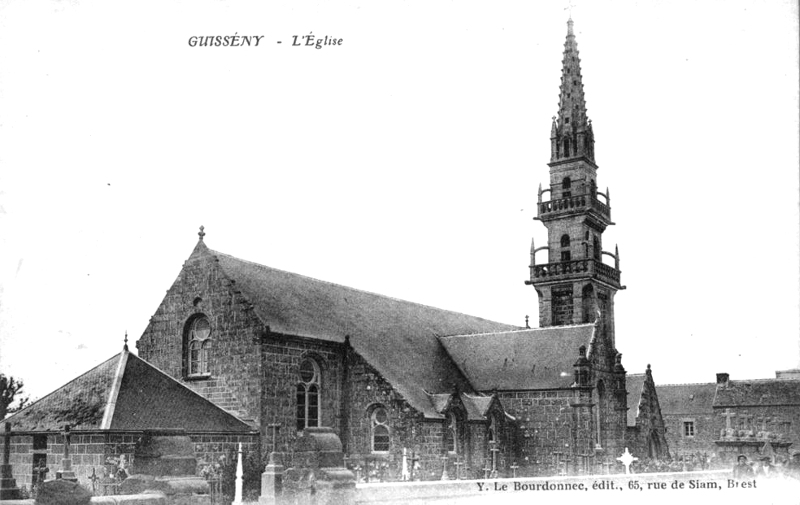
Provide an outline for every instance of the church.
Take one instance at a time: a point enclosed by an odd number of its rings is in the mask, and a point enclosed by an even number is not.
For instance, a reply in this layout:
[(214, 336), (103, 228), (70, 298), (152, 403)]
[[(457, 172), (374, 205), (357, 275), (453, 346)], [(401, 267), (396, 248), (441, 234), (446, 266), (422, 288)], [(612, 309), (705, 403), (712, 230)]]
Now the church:
[[(603, 250), (603, 231), (612, 224), (609, 197), (598, 190), (593, 127), (587, 115), (578, 49), (570, 18), (564, 47), (558, 116), (552, 122), (549, 189), (538, 189), (537, 219), (548, 229), (548, 245), (531, 249), (530, 281), (539, 298), (539, 328), (521, 328), (345, 287), (260, 265), (209, 249), (202, 228), (196, 246), (136, 345), (142, 358), (258, 428), (266, 441), (273, 435), (267, 426), (278, 425), (277, 450), (290, 453), (294, 439), (307, 426), (330, 426), (339, 434), (351, 465), (392, 478), (402, 478), (403, 462), (421, 478), (440, 478), (442, 474), (472, 478), (492, 474), (529, 475), (595, 471), (614, 462), (627, 446), (639, 457), (665, 457), (668, 451), (651, 372), (628, 376), (617, 351), (614, 329), (614, 297), (621, 288), (618, 253)], [(536, 262), (546, 250), (548, 261)]]
[[(598, 190), (593, 127), (587, 115), (577, 43), (570, 18), (563, 54), (558, 112), (551, 125), (548, 189), (539, 188), (536, 217), (548, 230), (547, 246), (531, 245), (528, 283), (539, 296), (539, 328), (519, 327), (355, 289), (264, 266), (211, 249), (202, 226), (197, 243), (137, 342), (138, 360), (188, 388), (231, 417), (215, 414), (241, 440), (244, 422), (261, 443), (251, 445), (264, 461), (274, 446), (286, 466), (292, 466), (294, 443), (307, 427), (330, 427), (341, 438), (347, 464), (363, 479), (433, 479), (604, 473), (621, 468), (617, 459), (627, 447), (639, 459), (669, 457), (665, 430), (651, 369), (628, 375), (617, 347), (614, 328), (614, 296), (622, 289), (618, 251), (604, 251), (603, 232), (612, 223), (609, 195)], [(6, 421), (25, 418), (25, 410)], [(55, 425), (40, 428), (49, 434)]]

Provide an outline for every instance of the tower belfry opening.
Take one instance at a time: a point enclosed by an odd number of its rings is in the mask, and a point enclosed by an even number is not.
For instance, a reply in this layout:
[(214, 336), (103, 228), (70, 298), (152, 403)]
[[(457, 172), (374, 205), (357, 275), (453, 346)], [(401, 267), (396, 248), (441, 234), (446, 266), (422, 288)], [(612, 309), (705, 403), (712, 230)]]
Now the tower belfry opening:
[[(600, 330), (606, 332), (612, 347), (614, 342), (613, 299), (617, 291), (625, 287), (621, 285), (618, 255), (603, 250), (603, 232), (612, 224), (609, 194), (598, 191), (593, 129), (592, 123), (588, 116), (578, 47), (570, 17), (563, 53), (558, 112), (551, 124), (550, 189), (539, 189), (536, 219), (544, 224), (548, 232), (548, 259), (547, 263), (531, 262), (529, 283), (535, 287), (539, 298), (541, 327), (575, 324), (598, 321)], [(614, 257), (614, 267), (602, 262), (602, 255)], [(550, 201), (543, 201), (543, 195), (549, 197)]]

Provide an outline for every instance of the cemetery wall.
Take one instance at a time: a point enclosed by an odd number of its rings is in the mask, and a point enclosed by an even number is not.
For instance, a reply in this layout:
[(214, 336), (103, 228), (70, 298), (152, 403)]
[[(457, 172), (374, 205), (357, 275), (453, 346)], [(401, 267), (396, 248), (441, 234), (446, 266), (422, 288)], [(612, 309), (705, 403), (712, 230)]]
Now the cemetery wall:
[[(136, 443), (141, 436), (141, 432), (120, 433), (95, 431), (96, 432), (72, 432), (70, 436), (70, 458), (72, 462), (72, 468), (80, 484), (91, 490), (91, 477), (93, 473), (100, 479), (109, 471), (113, 471), (115, 463), (124, 455), (128, 470), (133, 459)], [(61, 468), (64, 451), (64, 437), (61, 433), (34, 432), (16, 432), (11, 436), (10, 453), (10, 461), (12, 472), (18, 486), (30, 489), (34, 481), (34, 461), (39, 465), (43, 459), (48, 470), (44, 480), (54, 479)], [(235, 459), (231, 464), (231, 459), (238, 447), (238, 443), (242, 441), (244, 454), (259, 454), (259, 440), (257, 434), (238, 435), (190, 434), (198, 463), (198, 473), (202, 468), (202, 463), (222, 462), (222, 456), (226, 465), (235, 465)], [(0, 448), (4, 445), (0, 438)], [(260, 457), (255, 460), (260, 464)], [(34, 436), (37, 440), (34, 447)]]

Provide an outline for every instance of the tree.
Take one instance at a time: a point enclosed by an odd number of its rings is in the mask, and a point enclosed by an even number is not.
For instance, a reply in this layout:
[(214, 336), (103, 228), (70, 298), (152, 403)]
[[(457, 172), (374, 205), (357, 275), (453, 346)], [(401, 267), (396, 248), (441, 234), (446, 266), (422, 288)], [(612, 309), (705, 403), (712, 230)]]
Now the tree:
[[(20, 380), (18, 380), (11, 376), (7, 377), (0, 372), (0, 421), (4, 419), (7, 414), (16, 412), (27, 406), (29, 400), (29, 396), (21, 396), (24, 383)], [(17, 400), (16, 406), (11, 407), (15, 399)]]

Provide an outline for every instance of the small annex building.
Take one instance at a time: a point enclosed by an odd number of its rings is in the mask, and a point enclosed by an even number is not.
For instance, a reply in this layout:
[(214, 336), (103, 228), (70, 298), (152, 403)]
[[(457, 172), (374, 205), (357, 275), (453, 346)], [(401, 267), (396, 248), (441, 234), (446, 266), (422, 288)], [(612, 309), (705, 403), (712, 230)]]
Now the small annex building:
[(55, 478), (64, 454), (65, 427), (69, 425), (69, 446), (72, 469), (81, 483), (91, 488), (90, 475), (102, 477), (109, 459), (118, 459), (123, 455), (130, 463), (137, 442), (145, 432), (183, 433), (191, 437), (198, 462), (217, 462), (221, 456), (227, 456), (241, 441), (247, 452), (258, 451), (258, 430), (222, 409), (130, 352), (126, 345), (123, 351), (0, 423), (11, 425), (10, 462), (18, 485), (29, 487), (35, 483), (38, 473), (35, 468), (47, 467), (46, 479)]
[(733, 463), (740, 453), (752, 459), (767, 456), (786, 460), (791, 453), (800, 451), (800, 370), (777, 371), (774, 379), (734, 380), (726, 373), (718, 373), (715, 383), (657, 385), (663, 417), (667, 425), (667, 439), (676, 456), (684, 458), (707, 458), (712, 465), (727, 466)]

